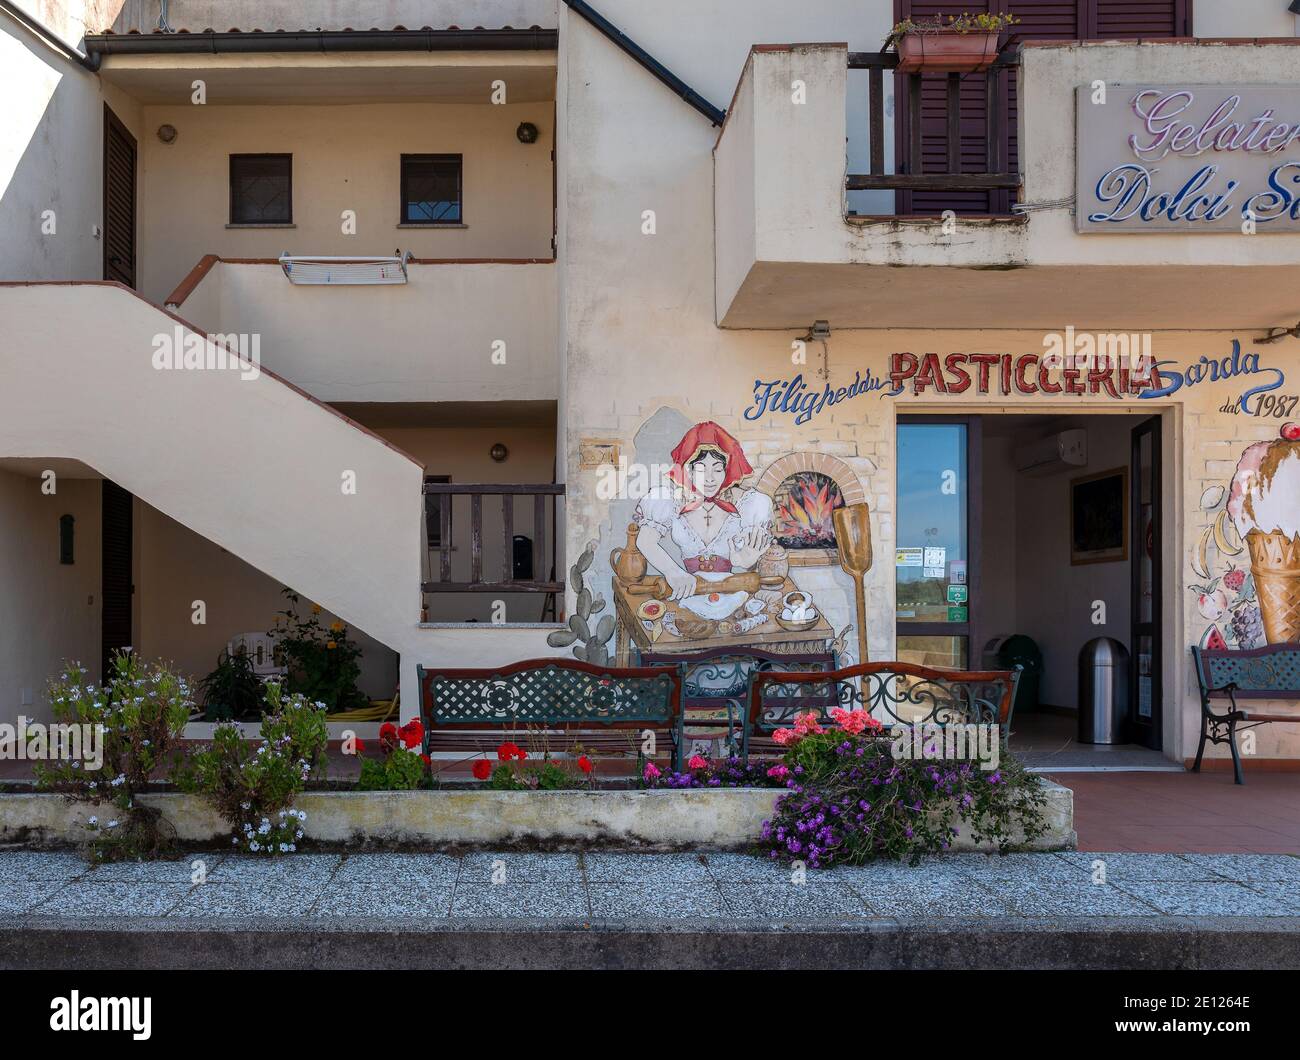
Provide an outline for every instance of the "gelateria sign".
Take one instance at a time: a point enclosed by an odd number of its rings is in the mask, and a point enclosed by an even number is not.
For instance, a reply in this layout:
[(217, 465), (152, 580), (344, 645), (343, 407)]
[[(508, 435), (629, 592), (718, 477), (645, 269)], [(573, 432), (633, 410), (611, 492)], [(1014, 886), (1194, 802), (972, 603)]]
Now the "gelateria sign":
[(1078, 88), (1076, 222), (1080, 233), (1123, 232), (1300, 232), (1300, 86), (1234, 86), (1212, 85), (1144, 86), (1106, 84), (1103, 99), (1099, 86)]

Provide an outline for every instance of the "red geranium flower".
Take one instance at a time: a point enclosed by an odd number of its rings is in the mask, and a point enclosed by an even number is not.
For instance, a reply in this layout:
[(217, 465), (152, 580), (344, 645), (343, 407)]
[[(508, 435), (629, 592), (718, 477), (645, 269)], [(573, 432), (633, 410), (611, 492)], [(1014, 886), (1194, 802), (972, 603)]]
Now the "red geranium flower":
[(473, 765), (472, 770), (474, 777), (479, 780), (487, 780), (491, 773), (491, 767), (490, 762), (485, 759), (478, 759)]
[(395, 739), (398, 731), (395, 725), (390, 722), (385, 722), (381, 727), (379, 731), (379, 735), (381, 739)]
[(498, 759), (503, 762), (507, 762), (516, 759), (520, 761), (526, 760), (528, 754), (512, 742), (505, 742), (500, 745), (497, 750)]
[(354, 738), (354, 753), (360, 755), (365, 749), (365, 742), (360, 738)]
[(582, 755), (577, 759), (577, 764), (584, 774), (590, 774), (594, 768), (593, 764), (586, 755)]
[[(431, 759), (429, 755), (425, 754), (421, 754), (420, 756), (426, 767), (431, 767)], [(487, 764), (486, 762), (483, 764)]]
[(396, 731), (407, 749), (412, 749), (422, 743), (424, 734), (422, 724), (418, 718), (412, 720)]

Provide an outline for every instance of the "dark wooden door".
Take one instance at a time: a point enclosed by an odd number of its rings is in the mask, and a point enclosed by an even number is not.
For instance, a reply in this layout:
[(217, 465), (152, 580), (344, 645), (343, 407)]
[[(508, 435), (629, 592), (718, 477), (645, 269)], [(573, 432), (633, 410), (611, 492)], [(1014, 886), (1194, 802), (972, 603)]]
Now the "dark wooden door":
[(1131, 430), (1131, 463), (1129, 471), (1131, 612), (1130, 660), (1130, 734), (1133, 741), (1157, 750), (1162, 749), (1162, 504), (1162, 450), (1161, 417), (1154, 416)]
[(132, 566), (133, 539), (132, 494), (105, 479), (102, 483), (102, 575), (101, 588), (102, 672), (106, 681), (111, 673), (111, 657), (115, 651), (132, 645), (132, 599), (133, 589)]
[[(1014, 14), (1020, 21), (1003, 35), (1002, 41), (1041, 39), (1074, 40), (1190, 36), (1192, 0), (895, 0), (896, 18), (929, 19), (937, 15), (945, 19), (965, 13)], [(907, 93), (904, 77), (898, 76), (895, 84), (897, 171), (942, 173), (947, 170), (946, 74), (924, 76), (922, 83), (922, 169), (910, 168), (907, 157)], [(896, 207), (901, 214), (938, 214), (948, 209), (963, 214), (1008, 213), (1014, 192), (1001, 189), (990, 191), (898, 191)], [(985, 144), (987, 88), (984, 74), (963, 77), (961, 89), (961, 173), (980, 173), (986, 171), (987, 153)], [(999, 94), (1004, 113), (1006, 171), (1018, 172), (1016, 78), (1010, 70), (1001, 75)]]
[(103, 278), (120, 282), (132, 288), (136, 287), (136, 176), (137, 148), (136, 141), (106, 104), (104, 110), (103, 200)]

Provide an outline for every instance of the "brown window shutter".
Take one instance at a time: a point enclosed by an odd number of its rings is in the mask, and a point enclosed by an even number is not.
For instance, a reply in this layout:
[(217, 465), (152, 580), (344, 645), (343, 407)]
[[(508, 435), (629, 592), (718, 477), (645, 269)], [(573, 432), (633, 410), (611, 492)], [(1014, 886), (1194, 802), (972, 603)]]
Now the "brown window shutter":
[[(896, 19), (922, 19), (984, 13), (1013, 13), (1020, 21), (1009, 31), (1020, 39), (1125, 39), (1189, 35), (1191, 0), (895, 0)], [(961, 172), (978, 174), (986, 170), (986, 87), (983, 75), (963, 77), (961, 91)], [(960, 213), (1006, 213), (1011, 205), (1010, 191), (966, 192), (898, 192), (896, 207), (902, 214), (938, 214), (950, 209)], [(923, 78), (922, 99), (922, 172), (941, 173), (947, 169), (945, 77), (937, 75)], [(1015, 172), (1019, 165), (1016, 131), (1016, 79), (1009, 74), (1003, 74), (1002, 90), (1008, 171)], [(907, 141), (907, 93), (902, 77), (896, 85), (896, 135), (900, 170)]]

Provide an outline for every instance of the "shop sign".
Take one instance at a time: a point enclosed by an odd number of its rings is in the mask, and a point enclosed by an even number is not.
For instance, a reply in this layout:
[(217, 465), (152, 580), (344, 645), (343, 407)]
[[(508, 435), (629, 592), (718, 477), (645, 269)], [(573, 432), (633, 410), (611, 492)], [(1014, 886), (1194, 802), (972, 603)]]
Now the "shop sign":
[(1105, 84), (1077, 88), (1076, 225), (1080, 233), (1187, 232), (1300, 232), (1300, 86), (1150, 85)]
[(919, 567), (923, 566), (923, 558), (924, 550), (921, 548), (898, 548), (896, 551), (896, 566), (901, 567)]
[(968, 607), (964, 606), (951, 606), (947, 608), (947, 621), (955, 623), (964, 623), (968, 621)]
[(948, 584), (947, 589), (946, 602), (951, 605), (958, 604), (965, 604), (968, 600), (968, 586), (959, 584)]

